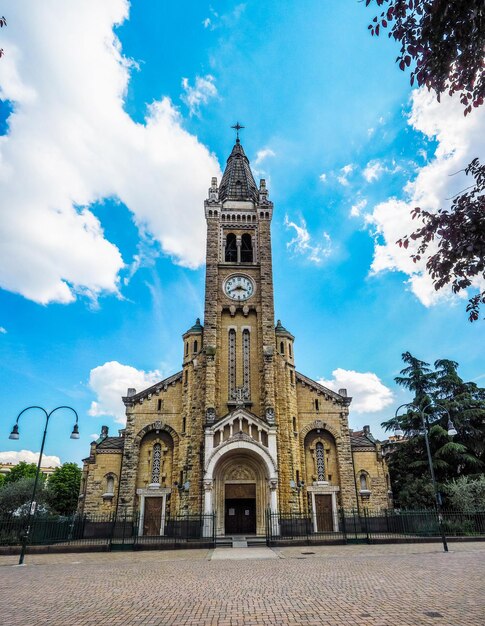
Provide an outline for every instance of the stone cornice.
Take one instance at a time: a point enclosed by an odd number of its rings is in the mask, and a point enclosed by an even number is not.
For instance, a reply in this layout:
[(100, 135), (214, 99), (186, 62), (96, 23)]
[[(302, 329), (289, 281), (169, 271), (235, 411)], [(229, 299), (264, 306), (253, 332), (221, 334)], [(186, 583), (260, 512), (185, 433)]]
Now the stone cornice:
[(121, 398), (126, 407), (130, 407), (137, 403), (142, 404), (145, 399), (150, 399), (152, 395), (159, 395), (162, 390), (166, 391), (169, 385), (174, 385), (178, 380), (182, 380), (182, 371), (181, 371), (161, 381), (142, 391), (131, 396), (125, 396)]
[(345, 406), (349, 406), (352, 400), (352, 397), (343, 396), (327, 388), (321, 384), (311, 379), (297, 371), (295, 372), (297, 381), (323, 394), (327, 399), (331, 399)]

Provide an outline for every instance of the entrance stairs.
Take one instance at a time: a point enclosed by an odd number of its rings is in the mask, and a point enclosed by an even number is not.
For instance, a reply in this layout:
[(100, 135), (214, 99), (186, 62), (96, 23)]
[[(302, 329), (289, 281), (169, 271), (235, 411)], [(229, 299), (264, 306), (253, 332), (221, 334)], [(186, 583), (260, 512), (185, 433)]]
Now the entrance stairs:
[(266, 536), (248, 535), (228, 535), (216, 537), (216, 547), (218, 548), (222, 547), (243, 548), (251, 547), (266, 546)]

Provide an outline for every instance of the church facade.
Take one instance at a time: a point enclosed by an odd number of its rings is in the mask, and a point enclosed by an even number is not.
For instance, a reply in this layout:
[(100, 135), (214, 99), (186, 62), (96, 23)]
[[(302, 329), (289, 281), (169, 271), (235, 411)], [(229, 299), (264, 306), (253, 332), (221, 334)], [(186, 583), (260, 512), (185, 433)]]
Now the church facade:
[(347, 424), (351, 399), (344, 388), (337, 393), (300, 373), (295, 367), (294, 336), (274, 316), (271, 228), (273, 208), (264, 179), (257, 187), (247, 158), (238, 137), (230, 155), (220, 185), (213, 177), (204, 206), (207, 225), (206, 274), (204, 325), (199, 320), (182, 335), (183, 370), (145, 390), (129, 389), (123, 400), (126, 408), (126, 427), (115, 437), (109, 435), (105, 427), (84, 461), (79, 510), (87, 516), (120, 512), (140, 515), (139, 534), (163, 534), (165, 521), (172, 515), (215, 513), (216, 534), (265, 534), (265, 513), (304, 513), (312, 517), (315, 530), (338, 530), (338, 509), (390, 507), (389, 476), (379, 445), (367, 429), (353, 433)]

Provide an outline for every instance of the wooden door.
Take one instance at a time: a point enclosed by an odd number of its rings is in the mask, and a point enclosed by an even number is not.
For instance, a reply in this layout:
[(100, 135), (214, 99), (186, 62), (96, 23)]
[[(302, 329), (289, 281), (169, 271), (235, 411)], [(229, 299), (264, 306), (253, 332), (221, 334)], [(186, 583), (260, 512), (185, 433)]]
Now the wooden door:
[(333, 531), (333, 522), (332, 499), (332, 495), (315, 494), (315, 511), (317, 523), (317, 530), (320, 532)]
[(153, 536), (156, 535), (160, 535), (162, 509), (163, 501), (163, 497), (146, 497), (145, 501), (143, 531), (143, 535)]
[(249, 499), (226, 499), (225, 504), (225, 534), (240, 534), (244, 535), (249, 534), (255, 534), (256, 530), (256, 502), (254, 498)]

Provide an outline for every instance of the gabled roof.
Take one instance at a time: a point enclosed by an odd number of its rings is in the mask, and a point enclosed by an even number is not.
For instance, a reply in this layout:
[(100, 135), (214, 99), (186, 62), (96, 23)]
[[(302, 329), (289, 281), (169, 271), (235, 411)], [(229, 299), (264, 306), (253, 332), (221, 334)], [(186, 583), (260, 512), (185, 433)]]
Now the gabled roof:
[(338, 402), (343, 404), (346, 406), (350, 405), (352, 398), (347, 396), (343, 396), (338, 393), (331, 390), (327, 388), (321, 384), (313, 380), (298, 372), (296, 372), (296, 380), (315, 389), (328, 397), (333, 399)]
[(96, 450), (103, 449), (111, 449), (122, 450), (124, 447), (124, 437), (108, 437), (104, 438), (101, 442), (96, 445)]
[(150, 387), (137, 393), (132, 396), (126, 396), (122, 397), (122, 401), (126, 406), (130, 406), (138, 402), (142, 402), (146, 397), (150, 396), (154, 393), (157, 394), (164, 388), (182, 378), (182, 371), (181, 371), (161, 381), (156, 383)]
[(258, 198), (258, 191), (250, 166), (249, 161), (245, 154), (239, 139), (238, 138), (228, 159), (219, 189), (219, 198), (221, 201), (230, 200), (252, 201), (257, 202)]
[(374, 450), (376, 446), (375, 440), (371, 440), (365, 435), (363, 431), (356, 431), (350, 433), (350, 442), (352, 448), (367, 448), (371, 450)]

